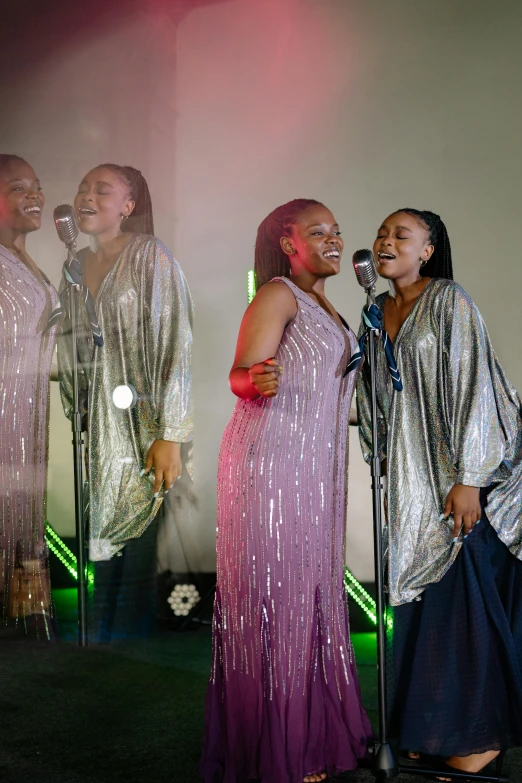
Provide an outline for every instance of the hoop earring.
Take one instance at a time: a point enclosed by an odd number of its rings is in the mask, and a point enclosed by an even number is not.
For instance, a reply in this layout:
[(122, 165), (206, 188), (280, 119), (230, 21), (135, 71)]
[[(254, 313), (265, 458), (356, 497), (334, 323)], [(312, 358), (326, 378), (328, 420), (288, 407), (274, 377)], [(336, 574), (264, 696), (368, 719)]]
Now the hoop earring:
[(425, 261), (421, 261), (420, 268), (425, 267), (428, 262), (427, 260), (423, 260)]

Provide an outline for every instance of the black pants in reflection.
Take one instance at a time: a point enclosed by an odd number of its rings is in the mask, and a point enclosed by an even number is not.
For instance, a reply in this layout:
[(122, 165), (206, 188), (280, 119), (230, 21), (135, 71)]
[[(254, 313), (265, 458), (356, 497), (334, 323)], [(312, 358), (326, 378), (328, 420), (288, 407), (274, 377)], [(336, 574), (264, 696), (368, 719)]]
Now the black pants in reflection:
[(158, 517), (156, 517), (142, 536), (129, 542), (120, 553), (110, 560), (90, 563), (95, 583), (89, 585), (88, 596), (89, 640), (94, 643), (108, 643), (114, 640), (138, 638), (145, 638), (154, 634), (157, 630), (157, 541)]

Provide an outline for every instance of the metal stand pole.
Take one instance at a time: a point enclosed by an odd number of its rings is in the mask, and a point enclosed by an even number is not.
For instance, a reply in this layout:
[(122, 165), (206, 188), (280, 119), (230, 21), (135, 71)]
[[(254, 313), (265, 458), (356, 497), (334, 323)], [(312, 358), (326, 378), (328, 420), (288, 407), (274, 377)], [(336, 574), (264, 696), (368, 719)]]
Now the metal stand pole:
[(83, 647), (88, 645), (86, 601), (86, 566), (83, 491), (83, 447), (81, 414), (79, 408), (78, 379), (77, 330), (76, 296), (75, 285), (69, 283), (69, 316), (71, 325), (73, 370), (72, 377), (73, 409), (71, 421), (72, 429), (72, 434), (74, 474), (75, 510), (76, 538), (77, 542), (78, 604), (78, 623), (79, 645)]
[(371, 463), (374, 543), (374, 553), (376, 592), (377, 626), (377, 656), (379, 728), (378, 739), (375, 744), (372, 765), (372, 772), (378, 781), (397, 777), (399, 770), (394, 751), (388, 739), (386, 668), (385, 643), (386, 639), (383, 559), (382, 555), (381, 472), (378, 445), (376, 387), (376, 368), (375, 333), (370, 329), (368, 338), (371, 390), (372, 416), (372, 458)]

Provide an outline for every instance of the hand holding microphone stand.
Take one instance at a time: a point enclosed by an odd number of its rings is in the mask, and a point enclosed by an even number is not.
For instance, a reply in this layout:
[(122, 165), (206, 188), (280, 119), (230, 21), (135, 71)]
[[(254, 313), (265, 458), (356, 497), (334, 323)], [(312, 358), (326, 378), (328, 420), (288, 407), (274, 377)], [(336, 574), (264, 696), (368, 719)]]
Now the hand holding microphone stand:
[[(357, 279), (367, 294), (367, 305), (363, 312), (363, 319), (366, 325), (366, 331), (361, 342), (361, 350), (351, 360), (347, 372), (355, 368), (362, 358), (362, 353), (366, 344), (370, 371), (371, 403), (372, 454), (371, 465), (375, 576), (376, 590), (378, 701), (378, 737), (374, 743), (372, 757), (372, 773), (376, 780), (383, 781), (394, 778), (401, 774), (428, 776), (433, 779), (446, 778), (456, 781), (481, 781), (485, 783), (509, 783), (503, 775), (475, 774), (456, 770), (448, 772), (417, 765), (399, 765), (388, 735), (387, 681), (386, 662), (386, 605), (384, 589), (384, 574), (382, 544), (382, 516), (381, 493), (383, 488), (379, 451), (377, 419), (376, 370), (376, 342), (383, 325), (383, 319), (375, 303), (375, 285), (379, 277), (373, 255), (370, 250), (358, 250), (353, 257), (353, 264)], [(402, 389), (402, 383), (396, 366), (392, 347), (387, 335), (383, 332), (383, 343), (394, 388), (399, 393)]]
[[(88, 642), (87, 622), (86, 557), (83, 491), (83, 457), (82, 418), (79, 406), (78, 364), (77, 341), (77, 295), (83, 288), (75, 252), (77, 236), (79, 232), (73, 209), (70, 205), (60, 205), (54, 211), (54, 220), (59, 238), (67, 247), (68, 255), (64, 267), (64, 276), (67, 283), (65, 295), (61, 301), (62, 307), (56, 313), (60, 316), (66, 310), (71, 324), (72, 374), (72, 414), (71, 418), (73, 451), (76, 535), (77, 543), (78, 612), (79, 646), (87, 646)], [(103, 343), (97, 322), (93, 324), (91, 317), (91, 326), (95, 342), (98, 335), (98, 344)]]

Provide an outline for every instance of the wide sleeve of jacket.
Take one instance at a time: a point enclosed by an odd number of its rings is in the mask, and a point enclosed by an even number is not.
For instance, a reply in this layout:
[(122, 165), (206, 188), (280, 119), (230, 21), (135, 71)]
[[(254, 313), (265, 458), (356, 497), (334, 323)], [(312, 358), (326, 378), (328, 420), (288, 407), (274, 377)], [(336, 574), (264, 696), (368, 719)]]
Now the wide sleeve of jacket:
[[(359, 371), (356, 387), (356, 400), (360, 442), (364, 460), (369, 464), (372, 458), (372, 435), (370, 368), (368, 357), (368, 341)], [(385, 460), (387, 455), (387, 425), (380, 402), (379, 389), (383, 382), (378, 376), (377, 413), (377, 424), (379, 455), (380, 461)], [(358, 334), (359, 340), (365, 330), (362, 321)], [(382, 370), (381, 363), (377, 360), (377, 376)], [(379, 360), (380, 345), (376, 344), (376, 355)]]
[(146, 371), (149, 381), (152, 405), (155, 413), (155, 438), (182, 443), (193, 439), (192, 349), (193, 303), (185, 277), (179, 265), (165, 246), (159, 240), (154, 239), (141, 267), (144, 315), (143, 321)]
[(499, 388), (496, 381), (502, 371), (494, 354), (484, 322), (477, 308), (461, 287), (456, 285), (447, 288), (441, 314), (442, 362), (442, 393), (446, 426), (455, 474), (455, 483), (478, 487), (487, 486), (501, 476), (501, 468), (510, 444), (511, 434), (504, 429), (498, 396)]

